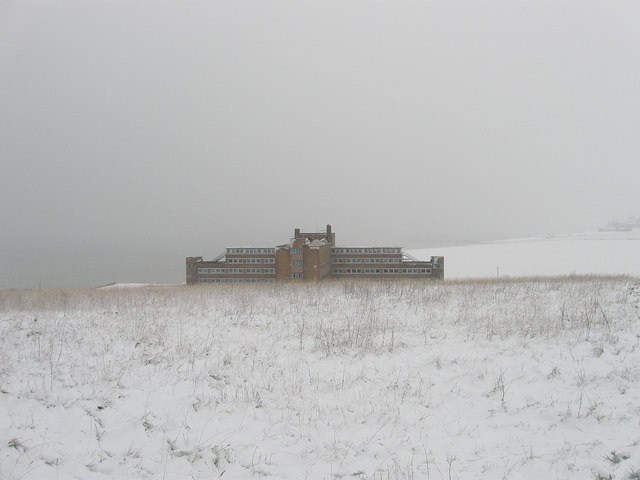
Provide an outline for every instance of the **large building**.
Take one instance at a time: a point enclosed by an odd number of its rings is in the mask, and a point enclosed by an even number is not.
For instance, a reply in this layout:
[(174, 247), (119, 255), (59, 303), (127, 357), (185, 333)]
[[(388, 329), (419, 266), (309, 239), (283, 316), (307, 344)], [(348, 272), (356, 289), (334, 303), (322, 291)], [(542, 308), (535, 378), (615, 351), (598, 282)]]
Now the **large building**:
[(227, 248), (225, 252), (214, 259), (206, 261), (201, 257), (186, 257), (186, 284), (206, 283), (261, 282), (319, 280), (330, 278), (403, 279), (444, 279), (444, 257), (431, 257), (429, 261), (420, 261), (402, 252), (401, 247), (337, 247), (331, 225), (327, 225), (325, 232), (315, 233), (305, 233), (296, 228), (293, 236), (287, 244), (278, 246), (260, 247), (237, 246)]

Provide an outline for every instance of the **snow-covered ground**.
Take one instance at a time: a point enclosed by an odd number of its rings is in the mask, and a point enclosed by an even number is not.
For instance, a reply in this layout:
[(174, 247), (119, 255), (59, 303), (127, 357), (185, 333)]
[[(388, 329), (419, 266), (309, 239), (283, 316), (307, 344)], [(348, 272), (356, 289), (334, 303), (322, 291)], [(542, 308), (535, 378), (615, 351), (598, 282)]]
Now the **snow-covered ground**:
[(573, 277), (568, 279), (396, 283), (334, 282), (300, 285), (237, 285), (0, 292), (0, 479), (89, 479), (124, 478), (172, 479), (249, 478), (307, 479), (640, 479), (640, 281), (636, 278)]
[(450, 279), (455, 278), (486, 278), (499, 276), (535, 276), (585, 274), (598, 274), (609, 275), (624, 274), (640, 276), (640, 229), (627, 232), (593, 232), (478, 243), (469, 245), (450, 247), (409, 250), (414, 257), (427, 259), (432, 255), (441, 255), (445, 257), (445, 277)]

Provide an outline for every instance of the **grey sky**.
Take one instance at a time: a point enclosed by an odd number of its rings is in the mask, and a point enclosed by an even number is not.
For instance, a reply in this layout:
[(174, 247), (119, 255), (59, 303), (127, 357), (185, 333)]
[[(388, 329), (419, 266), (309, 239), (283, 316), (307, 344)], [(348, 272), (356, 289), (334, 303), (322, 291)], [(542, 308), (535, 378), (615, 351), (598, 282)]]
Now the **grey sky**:
[(582, 230), (640, 211), (640, 3), (636, 1), (411, 1), (69, 1), (4, 1), (0, 3), (0, 288), (66, 285), (93, 285), (115, 281), (182, 282), (185, 255), (213, 256), (229, 244), (270, 245), (287, 241), (296, 225), (308, 230), (331, 222), (340, 244), (421, 244)]

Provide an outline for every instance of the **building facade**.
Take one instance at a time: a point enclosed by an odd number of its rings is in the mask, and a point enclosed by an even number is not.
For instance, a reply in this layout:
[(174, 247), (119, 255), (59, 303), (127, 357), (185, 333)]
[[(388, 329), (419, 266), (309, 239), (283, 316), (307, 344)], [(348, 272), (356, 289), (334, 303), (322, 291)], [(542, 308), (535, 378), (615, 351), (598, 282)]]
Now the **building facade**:
[(331, 225), (327, 225), (326, 232), (306, 233), (296, 228), (293, 236), (287, 244), (271, 247), (228, 247), (224, 253), (213, 259), (206, 261), (201, 257), (186, 257), (186, 284), (211, 283), (266, 283), (280, 281), (290, 281), (321, 280), (329, 278), (406, 279), (444, 279), (444, 257), (432, 256), (429, 261), (421, 261), (411, 257), (402, 251), (402, 247), (337, 247)]

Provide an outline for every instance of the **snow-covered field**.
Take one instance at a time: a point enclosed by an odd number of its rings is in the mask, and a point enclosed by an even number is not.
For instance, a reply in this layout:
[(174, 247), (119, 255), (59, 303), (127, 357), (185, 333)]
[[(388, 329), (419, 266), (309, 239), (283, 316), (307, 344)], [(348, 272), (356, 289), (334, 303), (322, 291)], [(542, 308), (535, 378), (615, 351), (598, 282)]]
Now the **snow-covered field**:
[(499, 276), (517, 277), (522, 276), (538, 276), (584, 274), (596, 274), (609, 275), (624, 274), (640, 276), (640, 228), (627, 232), (591, 232), (575, 234), (544, 236), (520, 239), (485, 242), (468, 245), (450, 247), (410, 250), (409, 253), (419, 258), (428, 259), (430, 255), (441, 255), (445, 257), (445, 277), (449, 279), (460, 278), (487, 278)]
[(640, 279), (629, 277), (573, 277), (558, 279), (408, 283), (338, 282), (298, 285), (111, 288), (100, 290), (2, 291), (0, 299), (0, 479), (85, 479), (130, 478), (168, 479), (253, 478), (302, 479), (640, 479)]

